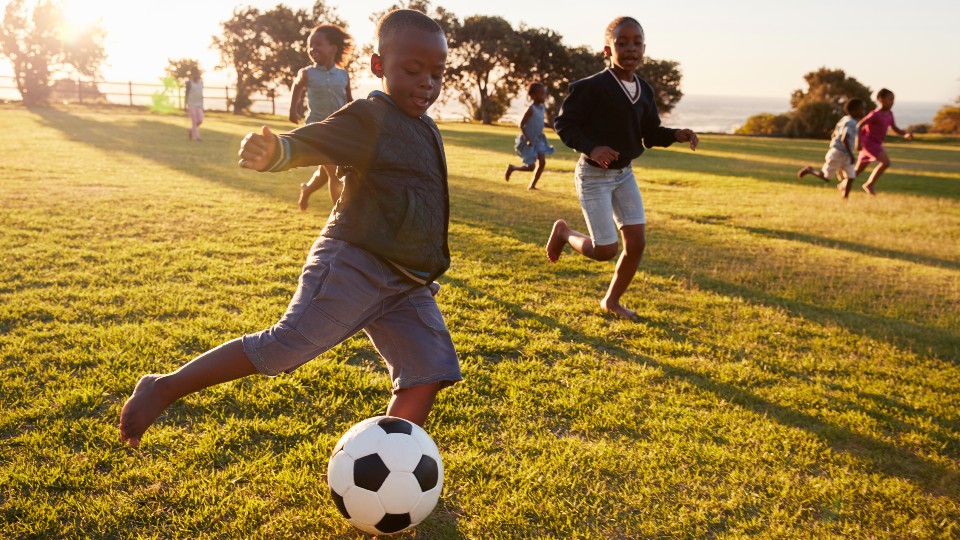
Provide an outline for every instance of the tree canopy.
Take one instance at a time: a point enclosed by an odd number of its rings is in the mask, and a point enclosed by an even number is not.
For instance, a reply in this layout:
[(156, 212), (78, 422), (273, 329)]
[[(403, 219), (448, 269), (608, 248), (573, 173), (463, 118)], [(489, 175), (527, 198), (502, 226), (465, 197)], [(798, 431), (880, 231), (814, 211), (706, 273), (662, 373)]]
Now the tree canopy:
[[(334, 8), (327, 6), (323, 0), (318, 0), (310, 11), (301, 9), (295, 10), (281, 4), (268, 11), (262, 11), (253, 7), (237, 8), (230, 19), (222, 23), (222, 33), (213, 37), (213, 44), (220, 51), (221, 61), (219, 68), (233, 68), (236, 76), (236, 94), (234, 98), (234, 112), (238, 114), (247, 111), (252, 103), (251, 96), (258, 92), (271, 93), (280, 88), (289, 88), (299, 70), (310, 63), (306, 42), (310, 29), (320, 22), (331, 22), (345, 27), (346, 23), (338, 17)], [(352, 56), (347, 66), (348, 71), (356, 68), (356, 56)]]
[(466, 107), (473, 118), (487, 124), (497, 119), (506, 112), (511, 98), (516, 95), (525, 75), (520, 69), (524, 47), (523, 41), (507, 20), (497, 16), (478, 15), (465, 18), (462, 25), (458, 28), (450, 46), (447, 74), (447, 91), (453, 93), (458, 101)]
[(935, 133), (952, 134), (960, 134), (960, 97), (958, 97), (954, 105), (946, 104), (935, 115), (930, 131)]
[(838, 120), (845, 114), (844, 107), (845, 103), (854, 98), (859, 98), (867, 104), (866, 111), (877, 107), (871, 98), (871, 90), (856, 79), (848, 76), (843, 70), (822, 67), (803, 76), (808, 86), (806, 90), (798, 89), (791, 94), (791, 110), (785, 114), (775, 116), (765, 113), (750, 117), (736, 133), (750, 135), (767, 135), (812, 138), (829, 138)]
[(63, 13), (58, 4), (49, 0), (42, 0), (36, 3), (29, 14), (25, 0), (11, 0), (5, 7), (3, 23), (0, 27), (0, 50), (10, 61), (13, 67), (16, 84), (25, 104), (47, 104), (53, 87), (52, 76), (69, 68), (84, 76), (96, 76), (105, 57), (103, 46), (104, 31), (98, 24), (68, 35), (61, 30), (66, 26)]
[(197, 59), (189, 58), (182, 58), (178, 59), (168, 59), (168, 65), (165, 71), (167, 75), (181, 81), (189, 79), (193, 70), (199, 70), (199, 62)]

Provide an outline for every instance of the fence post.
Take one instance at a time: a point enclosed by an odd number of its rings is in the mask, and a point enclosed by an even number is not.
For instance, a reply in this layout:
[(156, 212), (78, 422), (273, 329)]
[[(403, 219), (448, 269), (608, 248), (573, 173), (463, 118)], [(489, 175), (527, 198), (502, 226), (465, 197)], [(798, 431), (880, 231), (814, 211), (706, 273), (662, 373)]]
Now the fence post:
[(82, 83), (80, 78), (78, 76), (77, 81), (77, 87), (78, 101), (81, 105), (83, 103), (82, 90)]
[(133, 104), (132, 81), (128, 81), (128, 90), (129, 104), (132, 108)]
[(272, 92), (271, 95), (272, 115), (276, 115), (276, 113), (275, 92)]
[(225, 106), (226, 112), (230, 112), (230, 105), (229, 90), (229, 86), (225, 86)]
[(179, 111), (184, 109), (183, 103), (181, 97), (181, 86), (178, 80), (177, 87), (178, 107)]

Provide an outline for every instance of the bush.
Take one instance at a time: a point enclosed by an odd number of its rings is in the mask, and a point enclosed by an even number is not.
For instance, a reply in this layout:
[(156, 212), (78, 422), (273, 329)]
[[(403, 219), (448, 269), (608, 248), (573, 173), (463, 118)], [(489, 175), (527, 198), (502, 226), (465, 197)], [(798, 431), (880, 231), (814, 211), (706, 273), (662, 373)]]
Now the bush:
[(764, 136), (783, 136), (785, 128), (791, 118), (786, 114), (775, 115), (770, 113), (760, 113), (749, 117), (743, 125), (736, 130), (735, 134), (741, 135)]
[(837, 122), (840, 118), (836, 112), (834, 103), (826, 100), (808, 101), (799, 105), (792, 113), (785, 129), (785, 133), (788, 137), (803, 138), (824, 138), (829, 139)]
[[(930, 129), (931, 132), (945, 134), (960, 134), (960, 106), (945, 105), (937, 112), (933, 120), (933, 124)], [(959, 97), (956, 104), (960, 105), (960, 99)]]
[(931, 124), (922, 123), (920, 124), (913, 124), (906, 127), (905, 131), (912, 134), (924, 134), (930, 132)]

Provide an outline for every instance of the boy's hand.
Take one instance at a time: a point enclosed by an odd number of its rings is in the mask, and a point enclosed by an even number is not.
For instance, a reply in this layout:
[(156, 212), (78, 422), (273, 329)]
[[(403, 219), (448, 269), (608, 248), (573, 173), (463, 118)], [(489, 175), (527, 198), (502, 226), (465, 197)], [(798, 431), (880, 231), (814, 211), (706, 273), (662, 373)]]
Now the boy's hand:
[(612, 161), (616, 160), (619, 156), (620, 153), (607, 146), (597, 146), (590, 153), (589, 158), (593, 161), (599, 164), (602, 168), (606, 169)]
[(695, 151), (699, 144), (699, 139), (695, 132), (689, 129), (683, 129), (675, 133), (675, 137), (678, 142), (689, 142), (691, 150)]
[(247, 168), (262, 172), (272, 163), (277, 147), (277, 138), (270, 130), (267, 126), (262, 126), (262, 134), (250, 133), (242, 140), (241, 144), (239, 166), (243, 168)]

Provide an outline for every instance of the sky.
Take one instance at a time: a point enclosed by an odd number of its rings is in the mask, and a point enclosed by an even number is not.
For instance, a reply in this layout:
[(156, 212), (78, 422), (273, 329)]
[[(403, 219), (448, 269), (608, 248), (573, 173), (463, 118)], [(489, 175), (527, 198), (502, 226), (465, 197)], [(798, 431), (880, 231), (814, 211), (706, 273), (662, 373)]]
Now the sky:
[[(800, 3), (765, 0), (691, 0), (670, 3), (617, 0), (519, 2), (515, 0), (433, 0), (461, 18), (476, 14), (502, 16), (514, 25), (549, 28), (561, 34), (567, 46), (585, 45), (600, 50), (606, 24), (616, 16), (631, 15), (644, 24), (648, 56), (680, 62), (683, 93), (699, 95), (783, 97), (804, 86), (803, 75), (822, 66), (841, 69), (872, 89), (891, 88), (903, 101), (948, 103), (960, 96), (960, 44), (956, 32), (956, 21), (960, 20), (960, 0), (869, 1), (838, 1), (810, 0)], [(62, 0), (71, 23), (81, 25), (100, 19), (106, 31), (107, 64), (102, 69), (103, 81), (156, 82), (170, 58), (199, 58), (208, 85), (228, 83), (229, 74), (217, 72), (218, 54), (210, 48), (211, 38), (236, 7), (250, 5), (268, 10), (281, 2), (293, 8), (311, 9), (313, 0), (251, 0), (243, 2), (220, 0)], [(359, 44), (372, 42), (374, 25), (369, 15), (392, 4), (393, 0), (329, 0)], [(0, 61), (0, 74), (10, 75), (9, 63)]]

